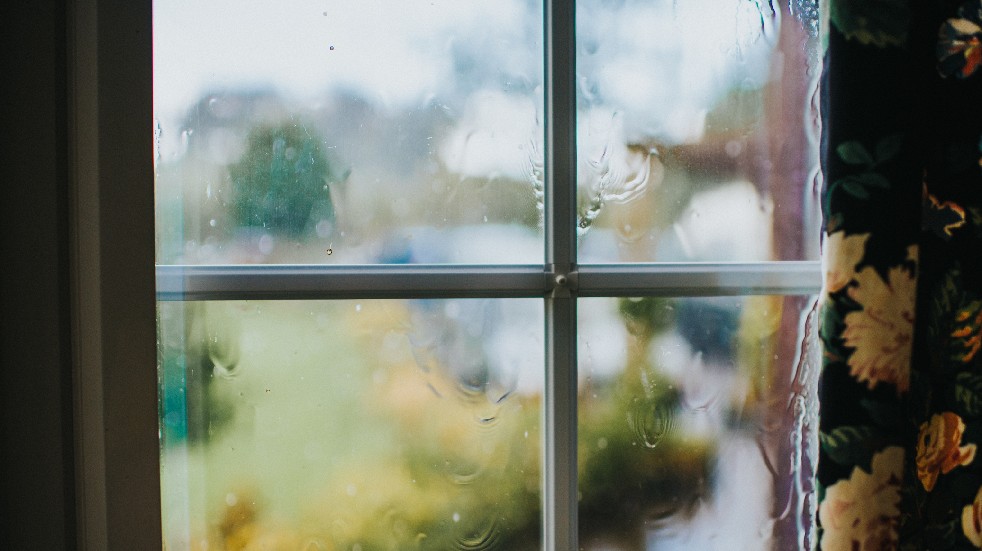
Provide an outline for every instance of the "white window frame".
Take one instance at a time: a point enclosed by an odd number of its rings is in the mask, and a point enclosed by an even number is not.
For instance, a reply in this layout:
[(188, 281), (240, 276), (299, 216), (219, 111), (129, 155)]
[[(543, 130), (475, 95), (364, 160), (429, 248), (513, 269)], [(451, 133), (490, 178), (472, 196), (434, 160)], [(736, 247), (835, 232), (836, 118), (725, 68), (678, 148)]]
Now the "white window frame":
[(577, 265), (575, 228), (576, 124), (574, 1), (545, 0), (545, 253), (542, 265), (490, 266), (154, 266), (152, 127), (152, 0), (76, 0), (69, 13), (73, 192), (73, 274), (77, 504), (80, 549), (149, 549), (161, 546), (155, 300), (515, 297), (543, 297), (546, 315), (546, 370), (543, 430), (543, 550), (550, 551), (577, 549), (576, 410), (576, 301), (577, 297), (752, 295), (800, 295), (817, 293), (822, 283), (819, 262)]

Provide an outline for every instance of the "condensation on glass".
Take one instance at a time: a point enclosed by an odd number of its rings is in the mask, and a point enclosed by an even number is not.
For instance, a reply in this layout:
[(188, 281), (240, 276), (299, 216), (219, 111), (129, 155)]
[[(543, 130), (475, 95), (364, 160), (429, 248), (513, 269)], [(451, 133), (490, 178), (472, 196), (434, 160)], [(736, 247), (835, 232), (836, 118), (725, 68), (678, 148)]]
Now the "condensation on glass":
[(581, 299), (579, 303), (579, 531), (581, 548), (587, 551), (778, 549), (811, 549), (813, 537), (815, 436), (817, 429), (817, 380), (819, 361), (814, 343), (814, 297), (753, 296), (739, 297)]
[(539, 549), (541, 528), (541, 405), (544, 357), (542, 302), (533, 299), (463, 300), (410, 300), (231, 302), (163, 302), (159, 303), (162, 496), (165, 545), (167, 549), (300, 549), (304, 550), (397, 549)]
[(459, 2), (453, 0), (272, 2), (166, 0), (154, 2), (154, 95), (156, 127), (157, 262), (173, 264), (283, 263), (332, 264), (473, 263), (542, 263), (542, 216), (542, 5), (540, 1), (494, 0)]
[(767, 2), (756, 0), (582, 0), (577, 3), (578, 230), (581, 262), (817, 260), (817, 195), (821, 184), (817, 151), (820, 123), (817, 102), (820, 56), (818, 0)]

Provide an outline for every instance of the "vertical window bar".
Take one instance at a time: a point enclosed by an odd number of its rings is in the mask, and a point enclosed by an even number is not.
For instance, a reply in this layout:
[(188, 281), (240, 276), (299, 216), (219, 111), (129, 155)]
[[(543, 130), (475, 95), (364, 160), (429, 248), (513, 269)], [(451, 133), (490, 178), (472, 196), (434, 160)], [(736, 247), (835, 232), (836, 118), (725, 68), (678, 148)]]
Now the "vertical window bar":
[(575, 0), (545, 0), (545, 71), (544, 84), (545, 118), (544, 179), (545, 201), (544, 206), (546, 262), (560, 272), (569, 272), (576, 264), (576, 201), (575, 188), (577, 168), (576, 153), (575, 22)]
[[(545, 258), (552, 276), (566, 275), (576, 268), (575, 187), (576, 169), (575, 0), (544, 0), (545, 89), (544, 206)], [(577, 467), (576, 436), (577, 418), (576, 315), (575, 288), (572, 294), (564, 285), (545, 298), (546, 379), (544, 392), (543, 547), (546, 551), (563, 551), (577, 548)]]
[(577, 416), (576, 329), (576, 303), (574, 298), (546, 298), (546, 373), (543, 430), (544, 428), (543, 503), (543, 549), (547, 551), (578, 549), (577, 536), (577, 462), (576, 439)]

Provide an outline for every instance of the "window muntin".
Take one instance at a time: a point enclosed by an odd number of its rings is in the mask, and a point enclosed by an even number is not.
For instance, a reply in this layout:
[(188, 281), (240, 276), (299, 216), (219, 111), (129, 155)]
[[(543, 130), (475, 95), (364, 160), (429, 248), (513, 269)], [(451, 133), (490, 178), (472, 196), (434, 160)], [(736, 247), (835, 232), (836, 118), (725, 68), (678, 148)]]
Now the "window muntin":
[[(567, 549), (576, 545), (578, 499), (576, 458), (577, 404), (577, 296), (792, 294), (817, 291), (818, 276), (816, 263), (789, 263), (682, 265), (633, 264), (576, 266), (576, 217), (572, 184), (576, 155), (573, 149), (576, 123), (576, 79), (569, 61), (573, 18), (568, 6), (545, 1), (546, 78), (542, 90), (544, 139), (541, 145), (542, 162), (530, 157), (528, 185), (535, 197), (542, 177), (542, 217), (546, 264), (539, 264), (541, 249), (524, 257), (512, 241), (505, 261), (484, 253), (478, 239), (465, 233), (463, 241), (483, 257), (425, 259), (429, 261), (478, 263), (486, 266), (400, 266), (399, 262), (421, 262), (419, 257), (392, 257), (390, 262), (375, 269), (354, 266), (344, 269), (308, 265), (324, 263), (318, 244), (315, 257), (291, 251), (280, 256), (264, 253), (261, 234), (254, 244), (261, 255), (245, 257), (245, 262), (303, 262), (308, 266), (187, 266), (172, 263), (231, 262), (220, 255), (209, 259), (189, 257), (181, 204), (170, 199), (170, 217), (158, 221), (161, 284), (159, 294), (164, 300), (250, 298), (255, 299), (490, 296), (545, 296), (545, 378), (542, 390), (542, 505), (542, 548)], [(161, 196), (167, 128), (158, 115), (158, 218), (168, 210)], [(364, 262), (363, 257), (343, 258), (328, 242), (326, 263)], [(584, 246), (582, 260), (638, 260), (643, 258), (592, 256)], [(520, 260), (520, 265), (511, 267), (494, 264)], [(208, 254), (225, 246), (213, 241)], [(557, 285), (557, 276), (565, 277), (565, 285)], [(376, 252), (386, 247), (377, 245), (367, 249)], [(801, 258), (793, 255), (775, 258)]]

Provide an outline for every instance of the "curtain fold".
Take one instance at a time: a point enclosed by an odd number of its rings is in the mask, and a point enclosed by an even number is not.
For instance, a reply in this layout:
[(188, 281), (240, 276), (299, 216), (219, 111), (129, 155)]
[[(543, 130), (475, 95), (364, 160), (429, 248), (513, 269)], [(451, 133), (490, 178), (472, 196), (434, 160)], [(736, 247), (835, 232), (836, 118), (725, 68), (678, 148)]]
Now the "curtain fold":
[(824, 254), (825, 283), (820, 334), (824, 353), (820, 391), (819, 524), (821, 549), (982, 549), (982, 457), (977, 457), (982, 434), (982, 248), (982, 1), (832, 0), (823, 86)]

